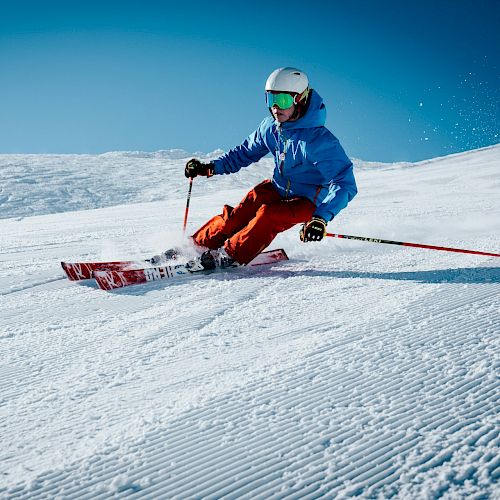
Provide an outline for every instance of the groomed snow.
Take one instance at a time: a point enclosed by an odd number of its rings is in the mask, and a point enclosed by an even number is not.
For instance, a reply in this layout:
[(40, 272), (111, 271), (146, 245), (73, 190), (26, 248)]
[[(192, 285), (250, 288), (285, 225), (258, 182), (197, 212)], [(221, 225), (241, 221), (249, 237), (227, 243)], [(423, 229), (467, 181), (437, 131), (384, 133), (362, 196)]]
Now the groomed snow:
[[(101, 260), (145, 257), (182, 241), (181, 230), (187, 187), (182, 168), (190, 154), (176, 150), (153, 153), (109, 153), (102, 155), (0, 155), (0, 347), (0, 497), (5, 498), (345, 498), (494, 498), (499, 495), (500, 455), (499, 397), (500, 269), (498, 258), (423, 250), (330, 238), (320, 243), (300, 244), (297, 228), (279, 236), (272, 247), (284, 247), (292, 260), (268, 268), (244, 269), (132, 287), (111, 293), (101, 291), (92, 283), (68, 283), (58, 263), (62, 260)], [(500, 147), (496, 146), (413, 164), (355, 163), (360, 195), (329, 227), (331, 232), (500, 252)], [(191, 232), (226, 203), (235, 204), (251, 186), (270, 174), (273, 162), (267, 158), (236, 175), (195, 180), (189, 222)]]

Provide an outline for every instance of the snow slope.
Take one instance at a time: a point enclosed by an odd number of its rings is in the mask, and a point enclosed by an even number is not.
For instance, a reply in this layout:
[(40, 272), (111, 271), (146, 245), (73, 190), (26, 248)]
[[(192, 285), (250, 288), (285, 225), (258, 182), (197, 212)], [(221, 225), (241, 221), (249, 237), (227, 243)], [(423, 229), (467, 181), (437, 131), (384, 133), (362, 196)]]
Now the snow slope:
[[(499, 496), (499, 396), (500, 268), (498, 259), (333, 239), (305, 245), (299, 242), (296, 228), (279, 236), (273, 246), (284, 246), (291, 257), (290, 262), (256, 270), (246, 269), (138, 286), (106, 294), (90, 283), (76, 284), (64, 280), (59, 260), (140, 257), (182, 242), (180, 235), (187, 185), (181, 168), (189, 154), (179, 151), (151, 153), (110, 153), (103, 155), (0, 155), (2, 190), (0, 194), (0, 387), (0, 497), (5, 498), (305, 498), (358, 496), (364, 498), (493, 498)], [(355, 163), (360, 194), (328, 228), (334, 232), (500, 252), (500, 145), (414, 164)], [(236, 175), (195, 180), (189, 223), (191, 231), (227, 203), (237, 203), (244, 193), (272, 170), (270, 158)]]

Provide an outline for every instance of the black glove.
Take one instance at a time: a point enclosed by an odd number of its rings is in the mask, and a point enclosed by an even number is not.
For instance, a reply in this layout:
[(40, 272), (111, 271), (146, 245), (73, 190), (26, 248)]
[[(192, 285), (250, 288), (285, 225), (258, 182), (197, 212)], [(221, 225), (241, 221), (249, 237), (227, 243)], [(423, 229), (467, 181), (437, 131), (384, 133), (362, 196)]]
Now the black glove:
[(327, 222), (323, 218), (315, 216), (308, 222), (303, 225), (300, 231), (300, 237), (301, 241), (305, 242), (312, 241), (321, 241), (326, 234), (327, 233), (326, 228)]
[(211, 163), (203, 163), (196, 159), (191, 159), (186, 163), (185, 170), (185, 176), (188, 178), (193, 178), (199, 175), (203, 176), (210, 177), (214, 174), (214, 165)]

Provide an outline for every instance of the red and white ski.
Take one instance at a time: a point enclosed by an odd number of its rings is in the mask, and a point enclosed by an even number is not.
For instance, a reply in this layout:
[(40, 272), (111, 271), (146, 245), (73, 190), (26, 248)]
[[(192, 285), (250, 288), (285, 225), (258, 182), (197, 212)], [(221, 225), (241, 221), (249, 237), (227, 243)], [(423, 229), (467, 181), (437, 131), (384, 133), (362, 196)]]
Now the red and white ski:
[[(111, 290), (131, 285), (145, 283), (158, 280), (174, 278), (190, 275), (192, 276), (197, 274), (189, 271), (185, 264), (171, 265), (118, 270), (114, 269), (96, 269), (91, 272), (100, 288), (104, 290)], [(283, 249), (262, 252), (249, 263), (248, 266), (257, 266), (266, 264), (270, 264), (284, 260), (288, 260), (288, 257)], [(229, 270), (238, 268), (228, 268)]]
[(118, 271), (123, 270), (127, 270), (137, 268), (141, 269), (146, 265), (147, 261), (112, 261), (108, 262), (61, 262), (61, 265), (65, 272), (69, 280), (74, 281), (93, 279), (93, 272), (99, 270), (114, 270)]

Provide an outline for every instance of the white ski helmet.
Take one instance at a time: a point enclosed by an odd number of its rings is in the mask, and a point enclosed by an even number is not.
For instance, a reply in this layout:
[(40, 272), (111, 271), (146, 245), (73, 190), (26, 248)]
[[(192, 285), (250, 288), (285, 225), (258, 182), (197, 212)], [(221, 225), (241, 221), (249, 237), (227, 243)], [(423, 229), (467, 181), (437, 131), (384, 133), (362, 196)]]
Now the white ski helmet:
[(268, 78), (265, 85), (265, 90), (268, 91), (292, 93), (302, 94), (309, 86), (308, 78), (305, 73), (298, 69), (290, 67), (286, 67), (282, 68), (279, 68), (272, 72)]

